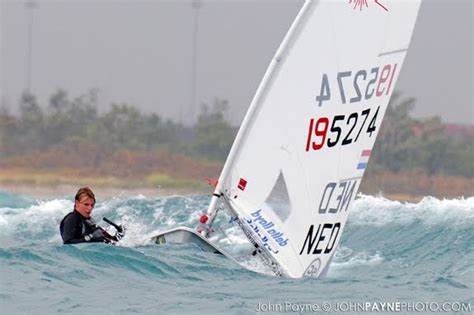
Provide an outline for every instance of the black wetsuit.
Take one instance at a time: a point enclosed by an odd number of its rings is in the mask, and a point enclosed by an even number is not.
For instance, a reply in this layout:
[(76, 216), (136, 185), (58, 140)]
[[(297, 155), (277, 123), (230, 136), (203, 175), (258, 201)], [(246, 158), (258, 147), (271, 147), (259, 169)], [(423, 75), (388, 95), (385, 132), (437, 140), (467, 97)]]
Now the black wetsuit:
[(85, 236), (92, 234), (96, 230), (101, 228), (94, 224), (91, 219), (88, 219), (84, 217), (78, 212), (75, 210), (68, 214), (64, 217), (60, 224), (60, 231), (64, 244), (73, 244), (85, 242), (106, 242), (110, 241), (105, 237), (105, 233), (102, 237), (95, 237), (91, 239), (86, 240)]

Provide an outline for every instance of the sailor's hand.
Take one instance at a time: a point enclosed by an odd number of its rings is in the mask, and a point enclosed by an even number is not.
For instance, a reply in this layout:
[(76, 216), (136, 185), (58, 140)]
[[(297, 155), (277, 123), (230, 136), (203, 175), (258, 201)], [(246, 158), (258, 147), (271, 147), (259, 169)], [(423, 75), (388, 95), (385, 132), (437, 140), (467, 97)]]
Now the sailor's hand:
[(86, 241), (100, 241), (104, 240), (104, 237), (102, 229), (98, 228), (93, 231), (94, 232), (89, 234), (84, 237)]
[(115, 235), (115, 238), (118, 240), (116, 241), (120, 241), (125, 235), (125, 228), (121, 226), (121, 231), (117, 231)]

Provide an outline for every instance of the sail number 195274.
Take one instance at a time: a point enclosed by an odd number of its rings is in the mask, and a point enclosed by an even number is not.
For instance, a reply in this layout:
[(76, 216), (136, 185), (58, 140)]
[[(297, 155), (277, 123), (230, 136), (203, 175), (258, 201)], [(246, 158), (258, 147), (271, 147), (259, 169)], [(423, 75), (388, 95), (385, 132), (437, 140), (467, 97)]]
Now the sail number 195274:
[[(388, 64), (381, 67), (381, 71), (378, 67), (373, 68), (369, 71), (365, 70), (353, 71), (343, 71), (337, 73), (337, 84), (342, 104), (359, 102), (371, 99), (373, 96), (380, 97), (384, 95), (389, 95), (392, 87), (392, 83), (397, 69), (397, 64)], [(332, 96), (330, 82), (328, 74), (324, 73), (322, 77), (320, 91), (319, 95), (315, 96), (318, 106), (322, 106), (324, 101), (330, 101)], [(346, 82), (350, 80), (352, 84)]]
[(347, 145), (357, 141), (362, 133), (367, 133), (371, 137), (376, 130), (376, 122), (380, 107), (376, 108), (375, 113), (371, 114), (371, 109), (368, 108), (359, 113), (355, 112), (345, 115), (337, 115), (332, 118), (332, 122), (329, 117), (311, 118), (309, 124), (306, 145), (306, 151), (322, 149), (325, 145), (330, 148), (336, 146), (339, 142), (342, 145)]

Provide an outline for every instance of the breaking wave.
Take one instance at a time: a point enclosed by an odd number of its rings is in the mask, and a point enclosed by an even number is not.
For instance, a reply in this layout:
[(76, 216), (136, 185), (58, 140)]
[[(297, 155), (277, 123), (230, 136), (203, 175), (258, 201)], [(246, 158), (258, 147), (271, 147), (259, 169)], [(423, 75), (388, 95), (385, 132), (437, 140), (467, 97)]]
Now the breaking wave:
[[(441, 200), (428, 196), (418, 203), (404, 203), (377, 197), (360, 195), (354, 203), (331, 269), (325, 279), (279, 279), (243, 269), (234, 262), (219, 256), (197, 251), (191, 245), (171, 246), (153, 246), (148, 240), (159, 231), (180, 225), (195, 226), (199, 215), (207, 209), (209, 198), (205, 196), (178, 196), (148, 199), (143, 196), (120, 196), (98, 203), (93, 215), (98, 219), (105, 217), (127, 226), (127, 236), (119, 246), (109, 246), (101, 244), (84, 244), (73, 246), (62, 246), (58, 228), (60, 220), (74, 206), (71, 199), (39, 199), (0, 192), (0, 256), (2, 278), (0, 296), (0, 304), (6, 313), (99, 313), (99, 311), (133, 313), (154, 313), (158, 310), (170, 313), (245, 313), (254, 312), (257, 302), (282, 302), (290, 300), (304, 302), (320, 300), (338, 301), (342, 299), (359, 301), (371, 297), (387, 297), (412, 300), (416, 297), (428, 297), (432, 300), (448, 300), (474, 303), (472, 295), (474, 272), (474, 198)], [(238, 253), (247, 250), (245, 238), (235, 227), (227, 223), (229, 218), (223, 215), (218, 220), (226, 236), (215, 240), (221, 247)], [(259, 268), (257, 262), (247, 261), (248, 265)], [(205, 303), (211, 303), (213, 309), (209, 310)]]

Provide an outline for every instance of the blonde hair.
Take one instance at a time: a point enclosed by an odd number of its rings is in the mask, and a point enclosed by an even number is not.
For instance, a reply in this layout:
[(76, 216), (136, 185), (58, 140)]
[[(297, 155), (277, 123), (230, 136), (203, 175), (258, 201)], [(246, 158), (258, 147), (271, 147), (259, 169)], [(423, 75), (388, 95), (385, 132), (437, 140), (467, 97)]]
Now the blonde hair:
[(77, 192), (75, 196), (75, 200), (78, 201), (84, 196), (86, 196), (92, 199), (93, 199), (94, 203), (96, 202), (95, 196), (92, 190), (88, 187), (81, 187)]

